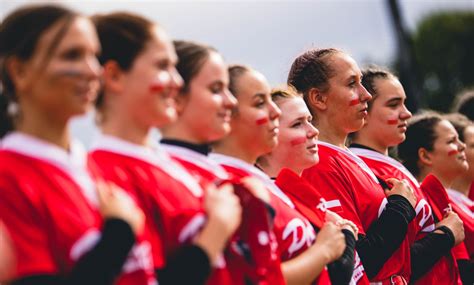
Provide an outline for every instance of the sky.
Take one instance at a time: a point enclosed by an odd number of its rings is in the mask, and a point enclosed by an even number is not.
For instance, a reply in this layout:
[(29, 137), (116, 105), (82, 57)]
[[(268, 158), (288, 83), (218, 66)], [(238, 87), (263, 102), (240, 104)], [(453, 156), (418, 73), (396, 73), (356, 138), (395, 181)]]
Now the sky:
[[(373, 63), (388, 66), (393, 60), (397, 49), (386, 0), (357, 0), (269, 1), (265, 0), (243, 1), (216, 0), (212, 1), (193, 1), (187, 0), (165, 1), (81, 0), (83, 1), (55, 1), (87, 15), (121, 10), (138, 13), (155, 21), (165, 28), (172, 38), (199, 41), (213, 46), (219, 50), (228, 63), (240, 63), (249, 65), (264, 74), (272, 86), (284, 83), (293, 59), (308, 48), (315, 47), (337, 47), (349, 52), (361, 66)], [(400, 0), (400, 8), (407, 27), (410, 31), (415, 31), (417, 23), (430, 13), (447, 10), (474, 10), (474, 0)], [(90, 114), (73, 122), (73, 133), (87, 144), (93, 135), (92, 127), (93, 115)], [(0, 19), (16, 8), (28, 3), (41, 3), (46, 1), (0, 0)]]

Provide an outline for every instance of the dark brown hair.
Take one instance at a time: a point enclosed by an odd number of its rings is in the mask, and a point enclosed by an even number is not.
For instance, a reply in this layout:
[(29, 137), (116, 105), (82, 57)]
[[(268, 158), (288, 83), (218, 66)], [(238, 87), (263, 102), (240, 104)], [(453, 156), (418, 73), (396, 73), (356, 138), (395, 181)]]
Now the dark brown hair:
[(443, 116), (443, 118), (449, 121), (453, 125), (457, 132), (460, 140), (464, 142), (465, 142), (464, 132), (466, 128), (470, 126), (474, 126), (474, 123), (467, 117), (462, 114), (458, 113), (451, 113)]
[(237, 82), (240, 77), (246, 73), (252, 70), (253, 69), (249, 67), (244, 65), (234, 64), (235, 65), (231, 65), (228, 67), (229, 79), (229, 89), (230, 91), (233, 95), (235, 97), (237, 96), (238, 90), (237, 86), (238, 86)]
[[(101, 44), (101, 53), (99, 57), (99, 61), (102, 65), (109, 61), (115, 61), (122, 70), (126, 71), (130, 69), (136, 57), (144, 50), (146, 43), (152, 39), (152, 28), (157, 25), (142, 16), (126, 12), (116, 12), (108, 14), (92, 16), (92, 20), (97, 30), (99, 39)], [(103, 106), (104, 96), (103, 90), (101, 90), (96, 101), (96, 106), (99, 110)]]
[(435, 130), (436, 127), (443, 119), (440, 114), (433, 111), (426, 111), (416, 115), (409, 120), (406, 135), (405, 141), (398, 145), (398, 156), (404, 165), (414, 176), (418, 176), (421, 170), (418, 164), (419, 158), (418, 151), (421, 147), (429, 151), (433, 150), (434, 143), (437, 138)]
[(469, 118), (472, 121), (474, 121), (474, 89), (470, 89), (464, 91), (458, 95), (456, 97), (455, 102), (453, 108), (453, 112), (457, 112), (462, 114)]
[(303, 94), (303, 98), (311, 111), (311, 107), (308, 100), (309, 91), (313, 88), (318, 88), (320, 91), (325, 92), (329, 89), (329, 79), (334, 76), (334, 71), (330, 64), (330, 56), (340, 52), (340, 50), (333, 48), (327, 48), (323, 49), (312, 49), (303, 53), (295, 59), (292, 65), (288, 76), (287, 83), (295, 88), (299, 92)]
[(177, 69), (184, 81), (181, 94), (183, 94), (189, 91), (189, 85), (191, 81), (199, 72), (206, 61), (209, 57), (212, 52), (217, 52), (216, 48), (202, 44), (196, 43), (196, 42), (177, 40), (179, 41), (173, 41), (176, 52), (179, 60), (176, 66)]
[(6, 67), (8, 60), (14, 57), (20, 60), (25, 61), (29, 60), (34, 54), (37, 49), (38, 42), (43, 34), (56, 23), (63, 21), (63, 25), (54, 36), (47, 50), (46, 56), (42, 62), (46, 64), (69, 28), (73, 20), (78, 14), (68, 9), (59, 6), (51, 5), (42, 5), (40, 6), (25, 6), (14, 11), (7, 16), (0, 25), (0, 137), (2, 137), (14, 129), (14, 125), (12, 116), (8, 114), (7, 110), (9, 105), (17, 101), (15, 86), (8, 73)]
[(377, 90), (375, 83), (375, 79), (387, 79), (398, 78), (394, 74), (387, 69), (377, 66), (373, 65), (361, 71), (363, 75), (362, 80), (362, 84), (367, 91), (372, 95), (372, 99), (368, 101), (368, 105), (369, 111), (374, 101), (378, 95)]

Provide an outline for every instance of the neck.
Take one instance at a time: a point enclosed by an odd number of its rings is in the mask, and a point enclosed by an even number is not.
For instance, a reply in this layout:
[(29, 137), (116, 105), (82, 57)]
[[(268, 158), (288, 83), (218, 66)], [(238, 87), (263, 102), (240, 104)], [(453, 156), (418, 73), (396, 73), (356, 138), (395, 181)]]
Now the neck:
[(354, 143), (366, 146), (382, 154), (387, 155), (388, 155), (388, 146), (385, 146), (379, 143), (375, 140), (370, 138), (370, 137), (365, 134), (361, 133), (358, 132), (354, 137), (353, 142)]
[(230, 139), (230, 136), (220, 141), (213, 146), (213, 152), (219, 153), (225, 155), (237, 158), (242, 160), (252, 165), (256, 163), (258, 155), (252, 154), (248, 147), (247, 148), (243, 147), (235, 140)]
[(335, 145), (342, 148), (346, 148), (345, 144), (347, 137), (348, 134), (342, 130), (335, 128), (333, 122), (329, 121), (324, 117), (320, 118), (318, 118), (318, 122), (314, 125), (320, 131), (318, 140)]
[(57, 114), (43, 110), (39, 110), (24, 103), (21, 107), (22, 114), (15, 126), (15, 130), (43, 140), (58, 146), (68, 151), (70, 144), (70, 136), (68, 122), (70, 118), (58, 118)]
[(451, 189), (455, 190), (461, 193), (466, 196), (469, 196), (470, 187), (473, 182), (472, 178), (467, 176), (461, 176), (457, 178), (456, 178), (452, 184), (451, 187)]
[(269, 154), (264, 156), (261, 163), (257, 165), (270, 177), (277, 177), (282, 168), (287, 168), (298, 174), (300, 176), (304, 169), (305, 168), (299, 168), (294, 166), (290, 166), (287, 161), (280, 162), (273, 158), (272, 154), (271, 153)]
[(429, 174), (433, 174), (441, 183), (445, 189), (451, 188), (454, 180), (454, 178), (449, 175), (437, 172), (436, 170), (430, 168), (426, 168), (421, 171), (419, 176), (416, 178), (420, 181), (421, 181)]
[(193, 130), (189, 128), (189, 126), (178, 119), (178, 121), (174, 122), (167, 126), (160, 129), (164, 139), (169, 139), (178, 140), (195, 144), (206, 144), (211, 143), (200, 136), (196, 134)]
[(122, 115), (111, 116), (107, 117), (105, 121), (101, 125), (101, 129), (104, 134), (113, 136), (138, 145), (146, 146), (148, 142), (148, 136), (150, 131), (150, 127), (136, 122), (136, 120), (125, 115), (124, 116), (125, 112), (117, 113)]

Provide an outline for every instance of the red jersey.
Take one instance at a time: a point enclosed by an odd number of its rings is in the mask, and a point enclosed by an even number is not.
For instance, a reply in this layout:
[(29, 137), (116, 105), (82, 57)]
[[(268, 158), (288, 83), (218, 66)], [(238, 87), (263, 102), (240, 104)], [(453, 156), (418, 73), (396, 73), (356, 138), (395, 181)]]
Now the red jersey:
[[(284, 284), (284, 280), (281, 272), (280, 262), (276, 253), (276, 243), (269, 219), (265, 219), (268, 212), (263, 202), (257, 199), (248, 199), (238, 193), (240, 189), (235, 189), (235, 193), (240, 197), (243, 210), (244, 208), (241, 225), (233, 237), (225, 253), (225, 258), (232, 276), (233, 284), (242, 284), (246, 281), (241, 278), (250, 278), (253, 283), (264, 285), (264, 284), (273, 285)], [(165, 145), (166, 150), (186, 168), (187, 168), (204, 187), (217, 181), (226, 180), (239, 184), (240, 180), (237, 176), (231, 175), (222, 167), (216, 162), (205, 155), (184, 147), (169, 145)], [(245, 247), (251, 257), (251, 261), (246, 260)], [(243, 241), (245, 246), (241, 247)]]
[(451, 189), (446, 189), (451, 202), (453, 209), (459, 216), (463, 221), (465, 234), (465, 238), (464, 243), (466, 247), (469, 254), (470, 259), (474, 261), (474, 202), (466, 196), (459, 192)]
[[(384, 192), (375, 175), (362, 159), (358, 157), (350, 151), (324, 142), (318, 143), (320, 161), (319, 163), (303, 171), (302, 177), (306, 179), (317, 189), (326, 200), (326, 208), (337, 213), (344, 218), (352, 221), (358, 226), (360, 234), (365, 234), (369, 227), (380, 215), (384, 209), (387, 202)], [(403, 260), (399, 260), (389, 259), (380, 270), (378, 274), (370, 282), (389, 282), (391, 275), (403, 275), (407, 280), (409, 273)], [(403, 250), (409, 250), (409, 244), (402, 244)]]
[[(463, 242), (451, 250), (451, 253), (441, 258), (441, 260), (437, 262), (430, 272), (422, 277), (416, 284), (452, 284), (461, 285), (462, 283), (460, 278), (456, 260), (456, 256), (463, 252)], [(423, 181), (420, 186), (420, 188), (423, 192), (428, 202), (432, 208), (433, 214), (437, 220), (442, 220), (445, 212), (452, 208), (451, 207), (450, 202), (445, 189), (439, 180), (433, 175), (428, 175)], [(445, 274), (435, 274), (435, 273), (443, 272)]]
[[(294, 205), (290, 198), (279, 189), (274, 183), (265, 173), (253, 166), (239, 159), (225, 155), (212, 153), (210, 157), (219, 163), (229, 172), (239, 177), (245, 177), (250, 176), (258, 178), (264, 184), (271, 194), (271, 204), (275, 211), (276, 215), (274, 219), (274, 231), (278, 245), (280, 260), (287, 261), (297, 256), (306, 250), (314, 243), (316, 235), (315, 231), (307, 219), (296, 210)], [(314, 284), (331, 284), (326, 267), (317, 279)]]
[(145, 213), (146, 230), (152, 245), (152, 251), (155, 268), (160, 269), (165, 267), (167, 256), (171, 255), (179, 248), (190, 243), (204, 224), (206, 219), (202, 204), (203, 190), (190, 174), (178, 163), (173, 161), (163, 150), (156, 146), (145, 147), (128, 142), (115, 137), (102, 135), (93, 144), (89, 157), (89, 166), (94, 174), (101, 178), (116, 184), (129, 193)]
[[(20, 278), (39, 274), (60, 275), (69, 273), (77, 261), (99, 242), (103, 220), (97, 207), (98, 203), (94, 183), (87, 170), (86, 155), (81, 146), (73, 141), (69, 153), (57, 146), (24, 134), (15, 132), (6, 136), (2, 142), (0, 153), (0, 215), (11, 236), (14, 245), (17, 265), (13, 278)], [(131, 250), (116, 284), (156, 284), (150, 253), (150, 246), (148, 242), (137, 237), (137, 243)]]
[[(423, 192), (420, 188), (420, 184), (417, 180), (401, 163), (390, 157), (372, 150), (357, 148), (351, 148), (352, 151), (364, 160), (374, 173), (380, 177), (386, 178), (393, 177), (401, 180), (404, 179), (408, 181), (413, 189), (417, 199), (417, 203), (415, 208), (416, 214), (416, 219), (409, 224), (407, 236), (410, 245), (415, 241), (424, 237), (435, 229), (435, 223), (432, 208), (428, 202)], [(449, 276), (449, 273), (442, 271), (455, 266), (451, 264), (453, 259), (442, 257), (435, 266), (418, 281), (417, 284), (428, 284), (434, 280), (438, 275)], [(403, 257), (404, 256), (398, 258), (410, 259), (410, 255)]]

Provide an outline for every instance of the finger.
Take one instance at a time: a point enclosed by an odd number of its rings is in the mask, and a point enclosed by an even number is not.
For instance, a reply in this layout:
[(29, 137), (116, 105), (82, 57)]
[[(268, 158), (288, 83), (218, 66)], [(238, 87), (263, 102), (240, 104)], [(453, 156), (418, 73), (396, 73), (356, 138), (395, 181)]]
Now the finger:
[(395, 178), (389, 178), (385, 179), (386, 181), (387, 182), (393, 184), (397, 184), (401, 183), (401, 181)]
[(232, 184), (231, 184), (227, 182), (218, 187), (218, 191), (219, 191), (227, 193), (232, 193), (234, 192), (234, 188), (233, 188)]

